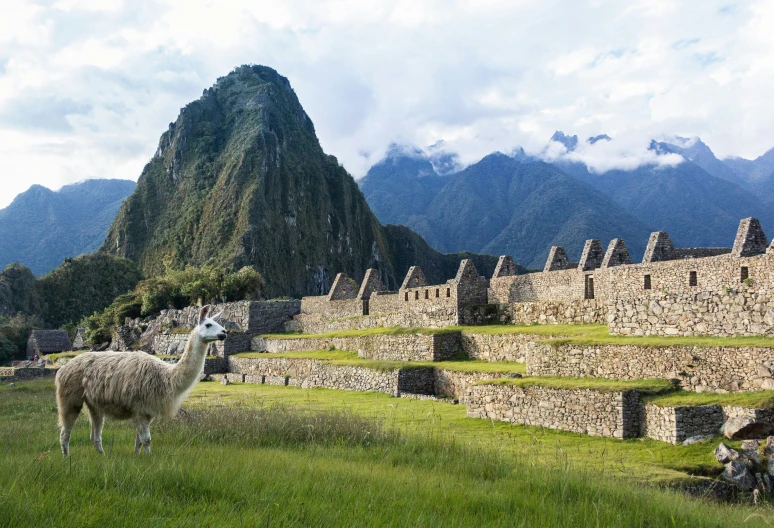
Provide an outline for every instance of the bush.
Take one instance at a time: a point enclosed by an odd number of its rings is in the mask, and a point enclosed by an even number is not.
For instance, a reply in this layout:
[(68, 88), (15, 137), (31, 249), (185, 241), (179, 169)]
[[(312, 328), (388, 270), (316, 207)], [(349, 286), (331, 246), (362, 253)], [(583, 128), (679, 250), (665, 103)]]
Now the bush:
[(107, 308), (83, 319), (81, 326), (85, 328), (85, 339), (94, 346), (110, 340), (115, 327), (124, 324), (124, 319), (158, 315), (161, 310), (170, 308), (181, 309), (190, 305), (259, 299), (263, 297), (265, 283), (260, 273), (250, 267), (245, 267), (234, 273), (230, 273), (210, 266), (198, 268), (191, 267), (178, 271), (170, 271), (162, 276), (140, 281), (134, 290), (126, 294), (118, 296)]
[(0, 363), (16, 359), (22, 359), (25, 357), (27, 340), (32, 329), (38, 326), (37, 321), (30, 317), (22, 315), (16, 315), (12, 317), (0, 317)]

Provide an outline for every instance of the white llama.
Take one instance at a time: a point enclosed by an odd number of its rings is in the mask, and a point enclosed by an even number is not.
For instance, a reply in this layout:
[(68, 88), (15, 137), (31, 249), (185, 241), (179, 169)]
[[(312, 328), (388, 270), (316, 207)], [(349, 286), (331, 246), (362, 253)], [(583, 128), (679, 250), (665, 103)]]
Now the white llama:
[(215, 321), (221, 314), (211, 318), (207, 317), (210, 308), (208, 304), (201, 309), (197, 326), (191, 333), (184, 352), (177, 364), (171, 365), (145, 352), (90, 352), (79, 355), (60, 368), (56, 376), (56, 388), (60, 428), (60, 441), (63, 454), (68, 455), (71, 430), (84, 404), (88, 407), (91, 423), (91, 441), (99, 453), (103, 453), (102, 442), (102, 432), (105, 416), (120, 420), (131, 419), (136, 427), (135, 455), (139, 453), (142, 445), (146, 454), (150, 453), (151, 434), (149, 429), (151, 421), (158, 417), (171, 417), (177, 413), (184, 399), (197, 382), (203, 371), (208, 343), (226, 339), (226, 330)]

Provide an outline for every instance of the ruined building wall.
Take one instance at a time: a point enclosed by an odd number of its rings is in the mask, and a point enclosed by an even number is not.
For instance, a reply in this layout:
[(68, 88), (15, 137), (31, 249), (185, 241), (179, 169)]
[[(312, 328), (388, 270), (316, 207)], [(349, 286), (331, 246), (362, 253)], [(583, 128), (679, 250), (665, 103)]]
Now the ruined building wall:
[(610, 334), (635, 335), (711, 335), (724, 336), (747, 335), (774, 335), (774, 254), (766, 254), (739, 258), (731, 255), (626, 266), (611, 271), (611, 280), (616, 286), (608, 301), (608, 321)]

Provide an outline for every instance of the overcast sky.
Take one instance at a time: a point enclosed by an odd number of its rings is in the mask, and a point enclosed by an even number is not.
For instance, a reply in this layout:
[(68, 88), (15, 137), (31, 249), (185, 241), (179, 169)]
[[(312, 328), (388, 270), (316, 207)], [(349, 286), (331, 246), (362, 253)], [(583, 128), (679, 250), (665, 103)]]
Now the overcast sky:
[(469, 163), (494, 150), (510, 151), (518, 145), (533, 153), (543, 149), (555, 129), (584, 138), (606, 132), (615, 139), (593, 158), (600, 170), (615, 166), (629, 167), (646, 160), (644, 151), (651, 137), (700, 136), (719, 157), (737, 155), (753, 159), (774, 145), (774, 1), (728, 3), (709, 0), (679, 1), (486, 0), (450, 1), (287, 0), (277, 1), (54, 0), (50, 1), (1, 0), (0, 9), (0, 208), (35, 182), (56, 189), (65, 184), (90, 178), (136, 179), (156, 149), (159, 136), (183, 106), (240, 63), (266, 64), (288, 78), (314, 123), (324, 149), (358, 178), (381, 157), (390, 142), (412, 143), (423, 147), (441, 140)]

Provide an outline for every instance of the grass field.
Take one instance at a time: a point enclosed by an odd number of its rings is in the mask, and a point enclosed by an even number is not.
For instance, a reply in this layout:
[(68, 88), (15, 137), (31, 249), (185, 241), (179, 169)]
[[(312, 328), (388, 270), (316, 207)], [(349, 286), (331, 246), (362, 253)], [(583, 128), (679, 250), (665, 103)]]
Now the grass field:
[(52, 383), (46, 380), (0, 387), (0, 526), (384, 526), (695, 527), (766, 526), (764, 519), (774, 519), (774, 511), (768, 506), (720, 505), (658, 489), (642, 482), (669, 482), (719, 466), (713, 461), (711, 442), (682, 447), (646, 440), (619, 441), (464, 418), (465, 407), (424, 401), (397, 399), (380, 394), (280, 387), (200, 383), (185, 405), (190, 418), (161, 422), (153, 427), (154, 454), (149, 457), (132, 457), (133, 432), (126, 422), (107, 422), (104, 437), (107, 456), (98, 456), (88, 442), (88, 420), (82, 417), (74, 429), (69, 460), (59, 455)]
[(774, 347), (774, 338), (758, 336), (746, 337), (724, 337), (702, 336), (683, 337), (675, 336), (610, 336), (606, 325), (590, 324), (526, 325), (497, 325), (465, 326), (453, 326), (437, 329), (424, 328), (378, 327), (360, 330), (348, 330), (318, 334), (304, 334), (294, 333), (272, 334), (262, 336), (271, 339), (358, 337), (373, 335), (422, 334), (434, 334), (458, 331), (471, 334), (494, 335), (523, 334), (545, 336), (545, 341), (557, 345), (567, 344), (588, 345), (632, 345), (655, 347), (684, 346), (713, 347), (745, 347), (749, 346)]
[(668, 394), (662, 394), (646, 397), (646, 401), (660, 406), (682, 406), (713, 405), (736, 406), (750, 408), (770, 408), (774, 407), (774, 391), (740, 392), (720, 394), (707, 392), (702, 393), (698, 393), (690, 391), (680, 391)]

